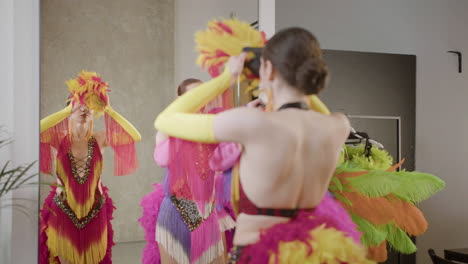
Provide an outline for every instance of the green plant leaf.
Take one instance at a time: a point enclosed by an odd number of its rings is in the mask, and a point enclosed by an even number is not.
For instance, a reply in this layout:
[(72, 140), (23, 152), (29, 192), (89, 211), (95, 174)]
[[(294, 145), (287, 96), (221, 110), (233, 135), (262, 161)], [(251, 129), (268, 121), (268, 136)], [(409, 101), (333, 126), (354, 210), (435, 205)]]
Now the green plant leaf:
[(2, 169), (2, 170), (0, 173), (1, 177), (4, 178), (6, 177), (6, 181), (5, 182), (2, 186), (2, 188), (0, 191), (0, 197), (7, 191), (8, 191), (7, 189), (12, 178), (15, 174), (14, 171), (16, 170), (12, 170), (8, 171), (6, 170), (10, 162), (8, 161), (7, 161)]
[(15, 184), (23, 177), (25, 176), (25, 175), (29, 170), (36, 162), (35, 161), (25, 167), (20, 167), (20, 172), (14, 179), (11, 183), (9, 187), (10, 188), (14, 188)]

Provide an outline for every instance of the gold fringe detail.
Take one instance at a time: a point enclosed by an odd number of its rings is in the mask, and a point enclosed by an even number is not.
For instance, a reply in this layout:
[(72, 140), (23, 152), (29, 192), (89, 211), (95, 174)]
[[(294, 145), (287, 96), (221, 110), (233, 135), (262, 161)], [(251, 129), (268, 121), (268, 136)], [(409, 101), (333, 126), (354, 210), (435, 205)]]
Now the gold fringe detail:
[(94, 264), (98, 263), (103, 260), (106, 254), (107, 250), (107, 239), (108, 233), (107, 226), (103, 227), (104, 231), (102, 233), (101, 238), (98, 242), (90, 243), (84, 251), (80, 253), (76, 247), (72, 243), (69, 239), (60, 235), (60, 231), (55, 230), (54, 228), (49, 226), (46, 231), (48, 238), (47, 243), (50, 253), (50, 263), (55, 263), (52, 259), (58, 256), (74, 264)]

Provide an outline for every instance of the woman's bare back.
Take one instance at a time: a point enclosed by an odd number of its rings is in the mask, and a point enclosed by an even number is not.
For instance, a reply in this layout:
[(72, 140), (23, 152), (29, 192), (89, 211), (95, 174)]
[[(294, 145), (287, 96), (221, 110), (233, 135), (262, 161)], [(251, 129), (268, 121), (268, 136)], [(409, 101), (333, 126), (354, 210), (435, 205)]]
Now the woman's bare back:
[[(251, 142), (244, 144), (245, 150), (240, 161), (240, 177), (245, 193), (254, 204), (259, 207), (288, 209), (305, 208), (314, 208), (319, 204), (327, 189), (330, 180), (336, 167), (341, 149), (349, 133), (349, 123), (343, 115), (335, 114), (328, 116), (322, 115), (312, 111), (291, 109), (269, 113), (267, 117), (272, 120), (274, 129)], [(241, 230), (236, 231), (236, 244), (248, 244), (256, 241), (258, 230), (266, 225), (287, 221), (287, 218), (263, 216), (253, 216), (241, 214), (238, 219)]]

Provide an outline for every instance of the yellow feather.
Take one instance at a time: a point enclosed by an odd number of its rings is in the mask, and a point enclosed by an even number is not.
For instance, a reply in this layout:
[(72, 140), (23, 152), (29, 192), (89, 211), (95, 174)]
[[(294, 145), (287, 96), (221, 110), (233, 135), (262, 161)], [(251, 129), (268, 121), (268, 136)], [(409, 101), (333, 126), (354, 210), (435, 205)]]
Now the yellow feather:
[[(342, 232), (332, 228), (326, 228), (325, 224), (310, 231), (313, 239), (307, 242), (313, 247), (313, 253), (308, 256), (308, 248), (306, 244), (300, 241), (284, 242), (280, 243), (279, 248), (279, 263), (294, 263), (317, 264), (325, 263), (330, 264), (350, 263), (359, 264), (368, 264), (376, 262), (366, 259), (367, 249), (355, 243), (352, 239), (348, 237)], [(269, 263), (275, 263), (276, 256), (275, 254), (271, 254)]]
[[(261, 32), (252, 27), (250, 24), (236, 19), (216, 19), (209, 22), (205, 31), (200, 31), (195, 34), (196, 50), (200, 52), (200, 54), (197, 58), (196, 63), (204, 69), (208, 69), (212, 66), (216, 66), (220, 68), (226, 63), (230, 56), (240, 55), (244, 47), (263, 47), (265, 44), (265, 40)], [(252, 81), (246, 91), (248, 93), (258, 86), (258, 80), (249, 80)], [(248, 80), (247, 76), (250, 72), (246, 69), (241, 76), (241, 80)], [(223, 26), (229, 29), (232, 33), (227, 33)]]
[(99, 240), (92, 243), (89, 243), (82, 253), (74, 245), (70, 239), (63, 235), (57, 230), (51, 226), (49, 226), (46, 231), (48, 238), (47, 243), (50, 253), (49, 263), (56, 263), (54, 259), (55, 257), (59, 256), (65, 259), (71, 263), (83, 264), (98, 263), (103, 260), (106, 254), (107, 248), (108, 238), (107, 231), (107, 226), (103, 226), (103, 231)]
[(97, 116), (101, 115), (104, 111), (106, 109), (107, 103), (102, 100), (101, 96), (107, 96), (108, 84), (102, 81), (99, 75), (95, 72), (88, 72), (83, 70), (76, 79), (67, 80), (66, 83), (72, 95), (74, 101), (77, 102), (82, 98), (88, 108), (94, 110)]

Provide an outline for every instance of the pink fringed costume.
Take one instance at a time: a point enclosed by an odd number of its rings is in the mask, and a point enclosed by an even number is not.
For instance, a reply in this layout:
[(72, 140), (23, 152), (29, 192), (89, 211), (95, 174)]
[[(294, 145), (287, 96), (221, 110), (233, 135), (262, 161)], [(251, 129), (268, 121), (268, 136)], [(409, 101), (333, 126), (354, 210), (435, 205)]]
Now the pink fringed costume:
[(230, 169), (239, 156), (240, 151), (236, 144), (231, 143), (215, 144), (201, 144), (171, 137), (157, 146), (154, 157), (158, 165), (167, 168), (167, 174), (164, 180), (164, 184), (155, 184), (153, 192), (147, 195), (142, 199), (143, 215), (139, 220), (145, 231), (145, 237), (147, 244), (143, 251), (143, 264), (160, 263), (159, 247), (163, 247), (178, 263), (208, 263), (225, 254), (227, 250), (223, 244), (222, 233), (225, 233), (228, 248), (232, 245), (232, 230), (235, 224), (230, 203)]
[[(115, 175), (126, 175), (134, 172), (138, 165), (134, 143), (140, 140), (140, 135), (130, 123), (112, 109), (108, 104), (107, 90), (108, 86), (97, 74), (83, 71), (78, 78), (67, 82), (72, 95), (70, 105), (58, 112), (41, 120), (40, 151), (40, 169), (42, 173), (50, 174), (54, 171), (58, 180), (60, 189), (54, 186), (45, 201), (41, 211), (40, 222), (39, 263), (60, 263), (59, 257), (71, 263), (89, 264), (96, 263), (112, 263), (111, 255), (113, 243), (113, 231), (111, 223), (113, 212), (115, 208), (106, 188), (100, 183), (103, 167), (103, 160), (101, 147), (92, 132), (92, 122), (89, 131), (87, 155), (83, 158), (78, 158), (73, 155), (72, 148), (73, 142), (71, 133), (69, 117), (72, 111), (72, 107), (78, 102), (96, 113), (105, 115), (106, 133), (105, 141), (114, 149)], [(55, 171), (52, 167), (55, 158)]]

